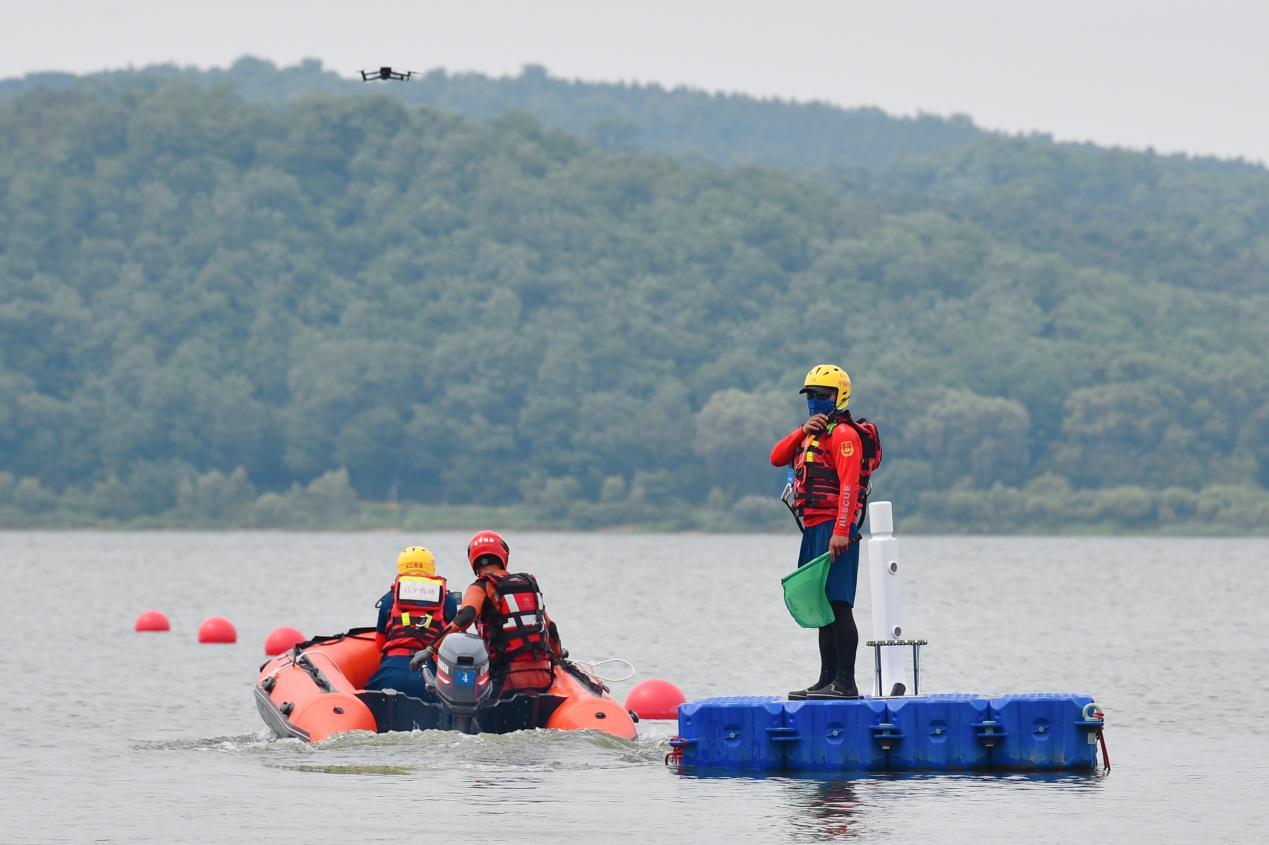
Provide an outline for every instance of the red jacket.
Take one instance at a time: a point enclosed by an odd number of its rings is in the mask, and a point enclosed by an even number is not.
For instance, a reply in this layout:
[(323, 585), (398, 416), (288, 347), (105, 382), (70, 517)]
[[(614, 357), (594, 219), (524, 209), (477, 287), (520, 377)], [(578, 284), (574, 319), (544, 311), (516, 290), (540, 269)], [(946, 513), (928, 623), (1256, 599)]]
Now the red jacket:
[[(825, 497), (819, 505), (805, 507), (802, 512), (804, 525), (809, 528), (830, 521), (834, 522), (833, 534), (849, 537), (860, 516), (859, 478), (863, 451), (859, 435), (850, 424), (836, 424), (828, 434), (819, 434), (820, 450), (816, 457), (835, 471), (838, 491)], [(792, 466), (811, 438), (799, 427), (774, 445), (770, 458), (773, 466)], [(795, 479), (795, 494), (800, 482)]]

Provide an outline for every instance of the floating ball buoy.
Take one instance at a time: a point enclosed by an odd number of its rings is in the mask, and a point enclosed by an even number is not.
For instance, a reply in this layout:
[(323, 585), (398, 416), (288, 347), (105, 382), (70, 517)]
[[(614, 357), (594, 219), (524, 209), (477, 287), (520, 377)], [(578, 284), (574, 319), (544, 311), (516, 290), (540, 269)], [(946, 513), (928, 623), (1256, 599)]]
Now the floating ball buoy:
[(237, 638), (236, 630), (231, 622), (223, 617), (210, 617), (201, 624), (198, 631), (198, 638), (200, 643), (235, 643)]
[(678, 706), (686, 702), (684, 694), (674, 683), (661, 679), (649, 679), (638, 684), (630, 691), (625, 703), (627, 709), (637, 714), (640, 719), (677, 719)]
[(148, 610), (138, 616), (135, 623), (135, 631), (140, 632), (164, 632), (170, 630), (170, 624), (168, 619), (162, 612), (155, 610)]
[(306, 638), (302, 632), (295, 628), (287, 626), (283, 626), (273, 630), (266, 639), (265, 648), (266, 655), (274, 656), (290, 649), (298, 643), (304, 642)]

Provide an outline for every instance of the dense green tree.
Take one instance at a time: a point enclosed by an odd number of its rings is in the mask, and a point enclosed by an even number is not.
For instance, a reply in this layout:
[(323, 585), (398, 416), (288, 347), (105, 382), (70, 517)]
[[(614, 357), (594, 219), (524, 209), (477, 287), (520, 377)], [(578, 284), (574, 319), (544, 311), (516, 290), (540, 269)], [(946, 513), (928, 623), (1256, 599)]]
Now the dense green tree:
[[(1137, 529), (1199, 518), (1254, 529), (1265, 508), (1268, 479), (1269, 172), (1250, 166), (989, 136), (967, 125), (634, 87), (570, 86), (534, 70), (508, 81), (434, 75), (413, 92), (489, 121), (477, 122), (361, 90), (294, 96), (330, 81), (315, 65), (282, 71), (247, 61), (216, 80), (171, 69), (76, 79), (30, 79), (0, 94), (0, 524), (142, 519), (167, 513), (190, 524), (331, 525), (354, 518), (361, 501), (493, 508), (521, 504), (542, 523), (776, 524), (782, 473), (765, 462), (771, 444), (805, 412), (795, 392), (811, 363), (841, 361), (856, 379), (852, 410), (880, 424), (888, 458), (874, 483), (931, 527), (1097, 526)], [(833, 127), (857, 134), (833, 146)]]

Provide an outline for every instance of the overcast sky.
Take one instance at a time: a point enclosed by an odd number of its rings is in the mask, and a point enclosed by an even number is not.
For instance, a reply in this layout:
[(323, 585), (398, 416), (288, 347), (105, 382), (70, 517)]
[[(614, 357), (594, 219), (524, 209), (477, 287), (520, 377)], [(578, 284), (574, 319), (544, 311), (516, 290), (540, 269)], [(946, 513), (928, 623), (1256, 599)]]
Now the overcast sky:
[(287, 65), (309, 56), (348, 74), (379, 64), (510, 74), (529, 62), (545, 65), (554, 75), (591, 80), (644, 81), (803, 100), (820, 99), (847, 106), (874, 105), (893, 113), (968, 113), (981, 127), (1044, 132), (1066, 139), (1269, 161), (1269, 3), (1262, 0), (1099, 0), (927, 0), (766, 0), (625, 0), (501, 0), (362, 2), (239, 0), (125, 0), (0, 0), (0, 78), (47, 70), (83, 72), (164, 62), (223, 67), (246, 53)]

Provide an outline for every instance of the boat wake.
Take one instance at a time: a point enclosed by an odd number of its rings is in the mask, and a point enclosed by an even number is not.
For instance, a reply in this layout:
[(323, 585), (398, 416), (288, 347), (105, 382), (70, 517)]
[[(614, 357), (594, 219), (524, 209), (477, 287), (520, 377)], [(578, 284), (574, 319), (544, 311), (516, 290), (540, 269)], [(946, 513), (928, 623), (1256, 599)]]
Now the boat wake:
[(205, 738), (165, 740), (136, 740), (130, 743), (131, 749), (139, 751), (189, 751), (235, 753), (263, 750), (280, 741), (266, 728), (255, 732), (234, 736), (224, 736)]
[(339, 734), (317, 743), (275, 738), (268, 730), (234, 736), (134, 742), (131, 747), (139, 751), (170, 752), (205, 752), (261, 756), (269, 767), (334, 774), (397, 775), (443, 770), (476, 772), (495, 771), (543, 772), (565, 770), (607, 769), (660, 764), (669, 748), (667, 741), (673, 725), (646, 728), (639, 739), (628, 741), (597, 731), (526, 730), (505, 734), (468, 734), (436, 730), (386, 733), (354, 732)]

